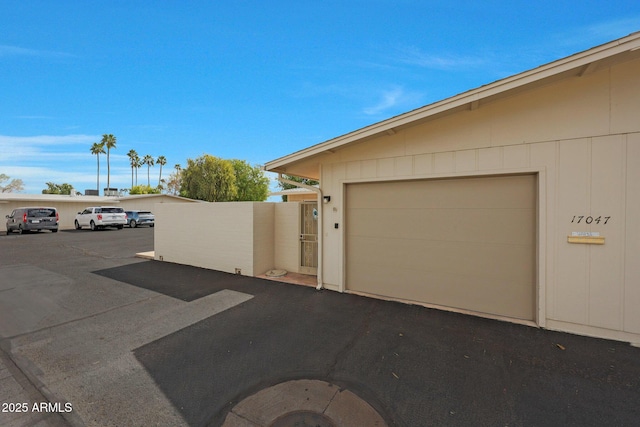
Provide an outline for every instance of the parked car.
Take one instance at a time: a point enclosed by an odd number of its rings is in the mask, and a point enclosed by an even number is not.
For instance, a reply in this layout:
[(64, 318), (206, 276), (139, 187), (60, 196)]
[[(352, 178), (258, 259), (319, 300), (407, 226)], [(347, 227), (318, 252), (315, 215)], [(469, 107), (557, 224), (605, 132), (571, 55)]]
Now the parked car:
[(103, 206), (101, 207), (89, 207), (80, 212), (76, 215), (74, 224), (76, 229), (80, 229), (87, 226), (94, 230), (110, 227), (122, 229), (127, 222), (127, 216), (122, 207)]
[(14, 231), (20, 233), (34, 231), (49, 230), (54, 233), (58, 231), (59, 221), (59, 214), (55, 208), (49, 207), (23, 207), (14, 209), (10, 215), (6, 215), (6, 224), (7, 236)]
[(152, 212), (148, 211), (136, 210), (129, 210), (124, 212), (127, 214), (127, 225), (131, 228), (135, 228), (139, 226), (147, 225), (154, 228), (154, 222), (155, 218)]

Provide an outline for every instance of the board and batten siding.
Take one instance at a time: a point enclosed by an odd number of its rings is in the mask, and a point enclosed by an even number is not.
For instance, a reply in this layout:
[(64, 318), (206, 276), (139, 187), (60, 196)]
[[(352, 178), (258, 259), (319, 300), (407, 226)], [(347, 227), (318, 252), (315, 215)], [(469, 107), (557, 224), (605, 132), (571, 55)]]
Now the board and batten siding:
[[(345, 291), (345, 234), (343, 227), (335, 228), (333, 224), (345, 224), (345, 189), (348, 184), (379, 181), (530, 173), (538, 175), (536, 263), (537, 324), (548, 328), (640, 343), (640, 163), (640, 59), (607, 67), (587, 75), (572, 77), (467, 110), (405, 128), (336, 150), (320, 158), (322, 194), (331, 196), (331, 203), (324, 205), (324, 281), (327, 288)], [(574, 232), (597, 232), (606, 239), (603, 245), (571, 244), (566, 239)]]

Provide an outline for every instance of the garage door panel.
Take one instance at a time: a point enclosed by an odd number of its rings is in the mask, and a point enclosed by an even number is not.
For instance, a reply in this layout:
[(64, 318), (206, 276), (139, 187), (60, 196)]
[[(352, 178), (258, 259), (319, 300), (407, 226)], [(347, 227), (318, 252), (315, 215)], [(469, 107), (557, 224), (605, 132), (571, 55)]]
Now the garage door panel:
[[(433, 274), (465, 275), (486, 278), (490, 280), (502, 280), (506, 279), (514, 283), (523, 282), (527, 283), (533, 274), (533, 266), (531, 262), (522, 262), (530, 252), (528, 247), (521, 245), (471, 244), (467, 242), (454, 242), (367, 238), (353, 237), (349, 252), (353, 254), (349, 261), (370, 267), (379, 266), (392, 270), (411, 269), (422, 274), (426, 283), (432, 281), (428, 278)], [(351, 288), (359, 287), (357, 274), (352, 279)]]
[(350, 211), (350, 235), (361, 236), (375, 236), (389, 238), (434, 240), (439, 241), (447, 240), (477, 242), (504, 243), (511, 243), (516, 242), (528, 245), (533, 243), (534, 234), (533, 225), (529, 220), (534, 211), (530, 209), (511, 209), (507, 210), (491, 209), (388, 209), (359, 209)]
[(535, 207), (535, 193), (523, 192), (522, 188), (530, 183), (532, 175), (513, 176), (507, 181), (502, 177), (471, 178), (466, 180), (465, 188), (461, 188), (459, 183), (452, 179), (430, 180), (435, 185), (426, 189), (424, 185), (424, 180), (412, 181), (402, 181), (401, 185), (396, 181), (361, 184), (350, 184), (359, 186), (358, 193), (350, 196), (350, 201), (355, 207), (380, 209), (395, 206), (402, 206), (409, 209), (440, 208), (444, 205), (453, 204), (460, 208), (485, 208), (489, 209), (530, 208)]
[[(535, 193), (535, 176), (503, 177), (358, 184), (347, 186), (346, 258), (346, 285), (349, 290), (523, 319), (533, 319), (535, 311)], [(393, 198), (395, 204), (381, 205), (379, 200), (390, 194), (408, 196), (407, 201), (398, 196)], [(435, 206), (428, 199), (435, 195), (439, 204)], [(491, 206), (486, 206), (486, 200), (491, 200)]]
[[(499, 287), (491, 278), (447, 272), (432, 272), (425, 276), (422, 282), (415, 280), (416, 274), (422, 274), (421, 270), (415, 271), (408, 268), (400, 270), (391, 270), (379, 265), (361, 264), (353, 264), (354, 274), (367, 274), (371, 278), (369, 282), (361, 283), (362, 289), (349, 289), (381, 296), (421, 302), (458, 309), (469, 310), (481, 313), (505, 316), (522, 319), (532, 319), (534, 315), (534, 305), (532, 301), (532, 290), (530, 286), (509, 286), (502, 282)], [(487, 298), (487, 288), (495, 290), (493, 298)]]
[[(461, 275), (460, 284), (470, 276), (472, 282), (484, 279), (491, 281), (530, 285), (530, 280), (534, 273), (532, 263), (522, 263), (523, 259), (531, 255), (529, 247), (510, 245), (512, 246), (479, 244), (471, 245), (466, 243), (446, 242), (433, 242), (427, 246), (422, 241), (373, 239), (369, 238), (360, 239), (355, 237), (353, 250), (369, 256), (353, 256), (350, 262), (372, 268), (384, 268), (395, 271), (408, 269), (417, 273), (416, 282), (423, 282), (425, 277), (440, 274), (451, 276)], [(363, 291), (357, 280), (358, 275), (349, 274), (350, 288)], [(368, 282), (381, 280), (372, 277)]]

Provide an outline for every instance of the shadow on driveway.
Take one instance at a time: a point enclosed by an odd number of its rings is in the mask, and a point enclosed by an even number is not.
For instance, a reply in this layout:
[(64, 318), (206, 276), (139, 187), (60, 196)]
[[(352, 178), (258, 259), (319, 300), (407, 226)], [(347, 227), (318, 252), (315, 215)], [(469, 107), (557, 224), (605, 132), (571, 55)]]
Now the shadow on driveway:
[(640, 417), (640, 350), (623, 343), (578, 336), (398, 303), (280, 283), (168, 263), (149, 261), (95, 272), (102, 275), (189, 302), (223, 289), (230, 289), (254, 295), (253, 299), (135, 350), (135, 355), (191, 426), (220, 426), (232, 407), (246, 397), (264, 388), (292, 379), (318, 379), (344, 387), (367, 401), (393, 426), (464, 425), (635, 425)]

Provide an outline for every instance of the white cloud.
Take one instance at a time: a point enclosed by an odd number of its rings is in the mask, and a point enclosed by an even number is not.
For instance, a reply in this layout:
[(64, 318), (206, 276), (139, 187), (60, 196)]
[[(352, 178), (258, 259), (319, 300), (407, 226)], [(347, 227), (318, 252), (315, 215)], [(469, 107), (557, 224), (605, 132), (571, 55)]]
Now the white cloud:
[(343, 97), (348, 97), (358, 90), (357, 88), (344, 84), (338, 84), (334, 83), (330, 84), (319, 84), (307, 81), (300, 84), (300, 85), (290, 92), (290, 96), (296, 98), (301, 98), (324, 97), (335, 95)]
[(399, 100), (403, 95), (403, 90), (400, 88), (395, 88), (395, 89), (383, 92), (381, 100), (375, 105), (364, 109), (365, 114), (370, 115), (375, 115), (396, 106)]
[(588, 26), (586, 29), (579, 29), (572, 40), (577, 40), (581, 37), (583, 41), (590, 38), (602, 40), (604, 42), (623, 37), (640, 30), (640, 16), (632, 17), (609, 21), (605, 21)]
[(0, 148), (15, 146), (15, 144), (22, 145), (38, 146), (45, 145), (60, 145), (83, 144), (95, 142), (99, 141), (103, 137), (96, 135), (70, 134), (72, 135), (64, 135), (60, 136), (52, 135), (26, 136), (14, 136), (0, 135)]
[(461, 68), (467, 68), (473, 66), (481, 66), (487, 61), (479, 57), (454, 55), (455, 54), (438, 55), (425, 52), (416, 47), (404, 47), (397, 50), (397, 60), (402, 63), (427, 68), (442, 70), (451, 70)]
[[(48, 159), (52, 157), (69, 157), (70, 160), (79, 154), (77, 145), (84, 145), (88, 155), (90, 145), (94, 142), (99, 141), (101, 137), (96, 135), (76, 135), (54, 136), (50, 135), (30, 136), (14, 136), (0, 135), (0, 162), (4, 162), (9, 161), (14, 162), (23, 160), (26, 161), (33, 161), (42, 158)], [(70, 149), (74, 151), (69, 152)]]
[[(87, 162), (78, 164), (74, 167), (65, 167), (55, 168), (47, 166), (0, 166), (1, 171), (12, 178), (17, 178), (22, 180), (25, 186), (24, 193), (33, 194), (39, 194), (42, 190), (46, 188), (46, 182), (53, 182), (58, 184), (67, 183), (73, 185), (75, 189), (82, 192), (86, 189), (94, 189), (96, 184), (97, 172), (95, 160), (93, 163)], [(127, 188), (131, 186), (131, 170), (123, 167), (113, 167), (112, 164), (111, 171), (110, 184), (112, 187)], [(106, 162), (101, 161), (100, 174), (100, 187), (106, 187), (107, 179)], [(152, 169), (151, 174), (152, 184), (154, 181), (154, 174), (157, 181), (157, 175)], [(139, 171), (139, 182), (142, 184), (143, 180)], [(146, 185), (146, 170), (143, 176)]]
[(556, 33), (549, 34), (536, 42), (510, 53), (505, 52), (498, 55), (494, 55), (488, 63), (496, 71), (494, 74), (504, 77), (527, 70), (594, 47), (628, 35), (640, 29), (640, 16), (599, 22), (584, 26), (571, 27)]
[(27, 120), (50, 120), (54, 119), (54, 117), (48, 116), (28, 115), (23, 115), (21, 116), (15, 116), (16, 119)]
[(3, 168), (6, 174), (14, 178), (19, 178), (26, 182), (30, 182), (35, 181), (63, 183), (64, 182), (77, 182), (96, 181), (96, 171), (85, 170), (71, 171), (65, 170), (61, 171), (47, 167), (23, 166), (11, 166)]
[(405, 109), (414, 107), (422, 102), (422, 94), (415, 92), (407, 92), (401, 87), (397, 86), (390, 89), (382, 91), (378, 102), (372, 106), (364, 108), (363, 111), (366, 115), (378, 115), (394, 109), (404, 111)]
[[(46, 186), (46, 182), (65, 183), (71, 183), (77, 190), (92, 189), (96, 186), (97, 158), (89, 152), (91, 143), (101, 141), (101, 135), (91, 135), (73, 134), (67, 135), (14, 136), (0, 135), (0, 173), (4, 173), (13, 178), (23, 180), (26, 193), (40, 193)], [(110, 183), (111, 187), (128, 188), (131, 184), (131, 172), (127, 155), (112, 152), (110, 156), (111, 173)], [(106, 186), (107, 180), (107, 168), (106, 155), (100, 155), (100, 186)], [(152, 167), (151, 173), (152, 179), (157, 174)], [(146, 169), (144, 178), (146, 184)]]
[(0, 45), (0, 56), (36, 56), (38, 53), (38, 51), (30, 49), (14, 46), (4, 45)]
[(25, 48), (16, 46), (6, 45), (0, 45), (0, 57), (18, 56), (41, 57), (55, 57), (59, 58), (68, 57), (73, 57), (74, 55), (68, 53), (55, 51), (49, 51), (33, 49)]

